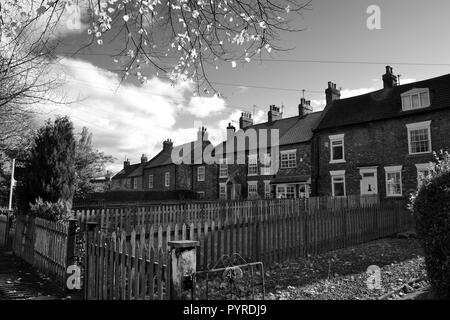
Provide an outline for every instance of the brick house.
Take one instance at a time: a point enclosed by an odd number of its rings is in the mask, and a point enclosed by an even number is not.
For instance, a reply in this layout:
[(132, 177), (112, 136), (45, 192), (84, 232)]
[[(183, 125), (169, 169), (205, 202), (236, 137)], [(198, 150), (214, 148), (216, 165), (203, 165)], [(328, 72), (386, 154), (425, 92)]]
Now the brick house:
[(140, 190), (138, 186), (142, 184), (142, 173), (140, 177), (137, 173), (142, 170), (144, 163), (143, 161), (147, 161), (144, 154), (141, 159), (141, 163), (134, 164), (130, 164), (129, 160), (125, 160), (123, 165), (123, 169), (111, 178), (110, 191), (125, 191)]
[[(279, 107), (271, 105), (268, 112), (268, 121), (260, 124), (254, 124), (250, 113), (243, 112), (239, 120), (239, 131), (235, 132), (235, 128), (229, 124), (227, 131), (227, 140), (216, 146), (216, 154), (219, 164), (219, 198), (231, 200), (259, 198), (288, 198), (309, 197), (311, 180), (311, 140), (313, 136), (312, 130), (316, 125), (321, 116), (321, 112), (311, 113), (310, 102), (302, 99), (298, 108), (299, 112), (297, 116), (283, 119)], [(256, 138), (257, 144), (251, 144), (252, 133)], [(231, 143), (234, 148), (227, 148)], [(242, 161), (237, 161), (240, 156)]]
[(416, 190), (419, 176), (426, 171), (433, 159), (432, 152), (450, 148), (450, 74), (418, 82), (401, 85), (397, 85), (397, 77), (393, 74), (391, 66), (387, 66), (383, 78), (383, 89), (365, 94), (345, 99), (340, 99), (340, 93), (335, 84), (330, 82), (325, 92), (327, 102), (322, 119), (314, 131), (313, 148), (314, 161), (313, 174), (313, 194), (321, 196), (367, 195), (378, 194), (382, 197), (405, 199), (411, 191)]
[[(143, 190), (163, 191), (184, 190), (191, 190), (197, 192), (201, 199), (217, 199), (217, 166), (213, 164), (206, 164), (203, 160), (203, 152), (206, 147), (213, 149), (211, 144), (207, 137), (206, 128), (201, 128), (197, 134), (197, 140), (178, 146), (174, 147), (173, 142), (169, 139), (163, 142), (163, 149), (143, 167)], [(186, 154), (186, 152), (190, 153), (190, 159), (184, 163), (175, 163), (171, 156), (174, 149), (179, 150), (179, 155), (182, 159)]]

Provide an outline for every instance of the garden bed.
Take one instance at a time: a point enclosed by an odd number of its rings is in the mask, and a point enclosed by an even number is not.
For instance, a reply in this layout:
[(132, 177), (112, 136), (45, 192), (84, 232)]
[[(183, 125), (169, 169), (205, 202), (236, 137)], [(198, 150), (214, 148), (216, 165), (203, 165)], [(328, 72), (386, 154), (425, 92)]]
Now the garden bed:
[[(321, 299), (332, 300), (347, 300), (352, 299), (357, 300), (378, 299), (384, 295), (398, 290), (386, 299), (400, 299), (409, 292), (402, 294), (398, 289), (416, 279), (419, 284), (411, 287), (412, 291), (422, 289), (427, 287), (425, 266), (420, 245), (416, 239), (387, 238), (360, 245), (338, 250), (312, 257), (298, 259), (275, 265), (266, 271), (266, 299), (282, 299), (317, 300)], [(378, 266), (381, 271), (381, 278), (380, 289), (369, 289), (366, 283), (368, 277), (367, 268), (372, 265)]]

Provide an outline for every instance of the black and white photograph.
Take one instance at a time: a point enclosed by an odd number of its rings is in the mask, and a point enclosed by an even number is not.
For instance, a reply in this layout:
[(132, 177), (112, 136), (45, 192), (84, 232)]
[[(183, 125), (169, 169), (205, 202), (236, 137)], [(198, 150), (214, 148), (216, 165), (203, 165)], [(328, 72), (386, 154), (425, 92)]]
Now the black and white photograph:
[(66, 306), (86, 300), (146, 300), (143, 309), (160, 308), (170, 318), (188, 319), (236, 317), (274, 319), (285, 303), (294, 301), (294, 308), (322, 301), (376, 300), (378, 304), (450, 299), (450, 2), (439, 0), (137, 0), (0, 0), (0, 306), (10, 300), (65, 300)]

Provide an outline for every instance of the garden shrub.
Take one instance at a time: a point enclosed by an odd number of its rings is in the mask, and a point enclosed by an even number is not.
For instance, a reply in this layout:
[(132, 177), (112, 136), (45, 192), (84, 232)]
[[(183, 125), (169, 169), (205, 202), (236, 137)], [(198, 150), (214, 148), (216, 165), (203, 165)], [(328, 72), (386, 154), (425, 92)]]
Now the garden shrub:
[(450, 157), (448, 153), (441, 153), (437, 156), (437, 162), (434, 168), (430, 169), (430, 173), (422, 179), (418, 192), (411, 197), (411, 208), (413, 211), (416, 223), (416, 231), (424, 251), (427, 274), (432, 287), (434, 296), (439, 299), (450, 299), (450, 165)]
[(45, 202), (39, 197), (34, 204), (30, 203), (30, 214), (36, 217), (41, 218), (52, 221), (58, 221), (70, 218), (71, 213), (70, 204), (66, 201), (61, 200), (61, 199), (54, 203), (46, 201)]

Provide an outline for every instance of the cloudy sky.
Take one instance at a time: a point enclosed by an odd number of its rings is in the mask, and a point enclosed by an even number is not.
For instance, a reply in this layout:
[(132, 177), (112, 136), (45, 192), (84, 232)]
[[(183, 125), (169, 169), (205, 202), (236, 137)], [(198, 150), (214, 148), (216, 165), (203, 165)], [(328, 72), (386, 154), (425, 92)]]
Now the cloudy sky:
[(61, 59), (55, 66), (55, 71), (65, 76), (64, 94), (77, 102), (63, 106), (49, 107), (46, 114), (70, 115), (78, 131), (86, 125), (93, 134), (93, 142), (98, 149), (116, 157), (116, 162), (109, 169), (120, 170), (124, 158), (128, 157), (132, 163), (139, 161), (141, 154), (146, 153), (150, 159), (160, 150), (163, 140), (171, 138), (176, 145), (195, 139), (196, 129), (201, 125), (207, 126), (211, 141), (218, 142), (224, 138), (227, 122), (238, 120), (241, 110), (255, 112), (256, 122), (266, 121), (268, 105), (284, 105), (284, 117), (294, 116), (303, 90), (306, 98), (312, 100), (315, 110), (324, 108), (324, 91), (328, 81), (332, 81), (342, 88), (342, 98), (380, 89), (382, 85), (381, 77), (387, 64), (393, 66), (395, 74), (400, 74), (402, 83), (419, 80), (450, 73), (450, 43), (448, 33), (450, 29), (450, 2), (443, 0), (429, 0), (425, 6), (423, 0), (376, 0), (381, 10), (381, 30), (368, 30), (366, 23), (368, 16), (366, 10), (375, 1), (357, 0), (330, 1), (326, 0), (312, 0), (312, 10), (304, 12), (300, 22), (306, 30), (298, 33), (282, 34), (282, 45), (293, 50), (265, 57), (273, 61), (254, 62), (232, 68), (231, 64), (221, 65), (218, 70), (212, 69), (208, 76), (224, 97), (194, 97), (194, 85), (187, 83), (179, 83), (172, 85), (164, 79), (152, 78), (145, 86), (128, 82), (118, 86), (121, 75), (113, 70), (117, 67), (107, 54), (115, 50), (110, 47), (92, 46), (74, 55), (74, 49), (85, 35), (67, 32), (61, 34), (62, 45), (58, 53)]

